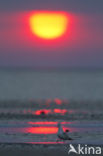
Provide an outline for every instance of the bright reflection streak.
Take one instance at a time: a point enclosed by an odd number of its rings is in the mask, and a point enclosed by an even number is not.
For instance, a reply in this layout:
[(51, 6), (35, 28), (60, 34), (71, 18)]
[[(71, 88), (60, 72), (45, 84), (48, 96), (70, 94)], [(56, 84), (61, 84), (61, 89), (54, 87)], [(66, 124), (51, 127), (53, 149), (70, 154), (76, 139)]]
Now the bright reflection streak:
[[(58, 123), (59, 122), (49, 121), (40, 121), (36, 122), (29, 122), (27, 123), (35, 126), (36, 125), (57, 125)], [(62, 126), (64, 124), (72, 124), (72, 122), (61, 122)]]
[[(37, 121), (39, 122), (29, 122), (27, 123), (31, 125), (34, 127), (29, 127), (25, 129), (26, 132), (34, 134), (56, 134), (58, 130), (57, 123), (58, 125), (58, 122), (48, 121), (39, 121), (41, 122)], [(70, 128), (64, 126), (63, 124), (70, 124), (73, 122), (61, 122), (61, 124), (63, 128), (64, 132), (66, 129), (69, 129), (72, 133), (73, 129), (73, 128), (68, 127)], [(36, 126), (37, 125), (39, 126)]]
[(28, 124), (31, 124), (36, 125), (34, 124), (41, 125), (53, 125), (58, 124), (58, 122), (48, 121), (43, 121), (45, 122), (41, 121), (39, 122), (28, 122)]
[(52, 112), (51, 111), (50, 109), (44, 109), (42, 110), (37, 110), (35, 113), (35, 115), (40, 115), (45, 114), (46, 115)]
[(32, 128), (28, 128), (27, 131), (28, 133), (37, 134), (56, 134), (58, 130), (58, 127), (30, 127)]
[[(41, 126), (39, 127), (31, 127), (25, 128), (25, 132), (27, 133), (36, 134), (57, 134), (58, 130), (58, 127), (54, 126), (49, 126), (51, 127), (47, 126)], [(64, 133), (66, 129), (69, 129), (70, 132), (74, 131), (73, 130), (73, 128), (71, 128), (63, 127), (63, 129)]]
[[(24, 135), (24, 133), (39, 134), (56, 134), (58, 130), (58, 127), (56, 126), (46, 126), (48, 125), (44, 126), (40, 126), (40, 128), (38, 125), (38, 127), (34, 125), (36, 127), (31, 127), (31, 126), (23, 128), (24, 127), (18, 127), (20, 128), (17, 127), (13, 128), (15, 127), (4, 128), (0, 128), (0, 133), (7, 133), (11, 134), (14, 133), (12, 134), (17, 133), (23, 133)], [(76, 131), (80, 132), (80, 130), (84, 131), (87, 129), (78, 128), (72, 127), (74, 128), (70, 127), (63, 127), (64, 132), (67, 128), (68, 130), (69, 128), (70, 132), (78, 132)], [(91, 130), (93, 130), (92, 128)]]
[(32, 114), (39, 115), (45, 115), (58, 113), (62, 115), (63, 115), (69, 111), (65, 109), (60, 109), (54, 108), (56, 109), (51, 110), (53, 109), (45, 109), (41, 110), (37, 110)]
[(64, 114), (68, 111), (65, 109), (60, 110), (62, 109), (54, 109), (55, 114), (56, 113), (59, 113), (63, 115)]

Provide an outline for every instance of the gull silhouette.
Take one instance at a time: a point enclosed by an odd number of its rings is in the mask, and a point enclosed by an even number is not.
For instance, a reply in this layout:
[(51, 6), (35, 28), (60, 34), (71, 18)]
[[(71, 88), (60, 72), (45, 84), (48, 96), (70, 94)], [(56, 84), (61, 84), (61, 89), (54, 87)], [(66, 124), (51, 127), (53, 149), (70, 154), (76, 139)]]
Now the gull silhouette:
[(64, 140), (73, 140), (73, 139), (69, 137), (68, 133), (69, 131), (68, 132), (64, 132), (62, 127), (60, 123), (58, 123), (58, 131), (57, 135), (59, 139)]

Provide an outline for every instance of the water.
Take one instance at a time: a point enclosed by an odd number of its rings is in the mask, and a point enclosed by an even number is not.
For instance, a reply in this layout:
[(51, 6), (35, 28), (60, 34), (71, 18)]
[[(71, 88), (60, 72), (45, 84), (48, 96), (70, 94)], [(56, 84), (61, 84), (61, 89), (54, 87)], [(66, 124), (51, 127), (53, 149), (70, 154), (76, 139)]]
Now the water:
[(94, 100), (103, 100), (103, 95), (102, 97), (103, 89), (103, 71), (101, 70), (90, 70), (82, 71), (84, 70), (72, 71), (74, 70), (68, 71), (43, 71), (23, 70), (1, 70), (0, 73), (0, 99), (8, 100), (9, 99), (31, 99), (48, 99), (48, 98), (52, 99), (56, 98), (65, 99), (73, 99), (77, 100), (80, 99), (87, 100), (85, 99)]
[[(65, 144), (61, 139), (58, 143), (57, 141), (58, 137), (57, 136), (58, 127), (57, 126), (58, 122), (60, 122), (64, 130), (69, 129), (70, 137), (74, 140), (70, 141), (73, 143), (81, 143), (98, 144), (103, 145), (103, 95), (103, 71), (99, 70), (89, 71), (85, 71), (81, 70), (77, 71), (50, 71), (16, 70), (1, 70), (0, 73), (0, 143), (21, 143), (44, 144)], [(68, 140), (66, 143), (71, 143)]]

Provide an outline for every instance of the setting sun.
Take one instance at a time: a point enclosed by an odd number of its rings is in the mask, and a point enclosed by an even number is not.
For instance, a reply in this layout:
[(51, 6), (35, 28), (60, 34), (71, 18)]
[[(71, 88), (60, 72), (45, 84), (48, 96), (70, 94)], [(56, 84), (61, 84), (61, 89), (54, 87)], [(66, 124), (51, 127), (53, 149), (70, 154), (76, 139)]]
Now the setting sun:
[(30, 17), (30, 28), (33, 34), (37, 36), (38, 37), (45, 39), (54, 39), (60, 37), (65, 34), (65, 33), (67, 29), (68, 20), (67, 16), (63, 13), (51, 12), (39, 12), (32, 14)]

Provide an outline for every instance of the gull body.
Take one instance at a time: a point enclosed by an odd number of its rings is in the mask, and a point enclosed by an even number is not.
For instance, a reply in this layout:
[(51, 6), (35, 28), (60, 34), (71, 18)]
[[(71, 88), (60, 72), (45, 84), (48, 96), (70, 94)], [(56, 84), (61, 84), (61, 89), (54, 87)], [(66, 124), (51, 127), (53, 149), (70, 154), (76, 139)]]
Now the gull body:
[(60, 123), (58, 123), (58, 131), (57, 135), (59, 139), (64, 140), (72, 140), (69, 136), (67, 132), (64, 132), (62, 127)]

